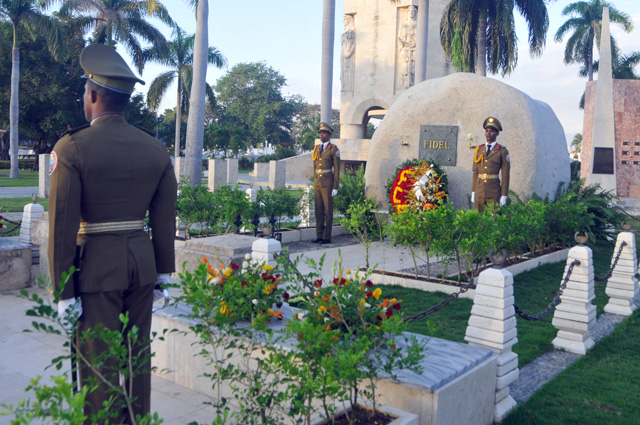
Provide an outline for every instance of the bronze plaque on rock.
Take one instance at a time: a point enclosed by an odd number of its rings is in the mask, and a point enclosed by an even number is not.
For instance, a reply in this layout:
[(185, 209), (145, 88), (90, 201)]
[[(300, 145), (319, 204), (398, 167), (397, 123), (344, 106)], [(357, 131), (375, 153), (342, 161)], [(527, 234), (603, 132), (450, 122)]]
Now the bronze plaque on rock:
[(614, 174), (614, 152), (613, 148), (604, 148), (594, 147), (593, 166), (593, 174)]
[(458, 126), (428, 125), (421, 125), (420, 132), (419, 153), (418, 158), (426, 160), (430, 159), (435, 161), (444, 166), (456, 166), (457, 148)]

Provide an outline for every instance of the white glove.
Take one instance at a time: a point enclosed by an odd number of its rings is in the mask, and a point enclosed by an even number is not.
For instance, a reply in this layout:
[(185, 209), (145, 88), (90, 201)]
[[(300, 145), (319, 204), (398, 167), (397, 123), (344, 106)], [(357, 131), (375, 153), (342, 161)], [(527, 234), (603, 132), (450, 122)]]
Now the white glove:
[(499, 206), (502, 207), (502, 206), (506, 205), (507, 200), (507, 196), (501, 196), (499, 202)]
[(81, 300), (80, 298), (74, 298), (76, 297), (68, 299), (59, 301), (57, 306), (59, 317), (63, 318), (63, 321), (66, 325), (68, 329), (72, 328), (74, 323), (82, 316), (83, 310)]
[(337, 189), (333, 189), (331, 193), (332, 198), (333, 197), (338, 194), (338, 190)]
[(475, 202), (475, 192), (472, 192), (471, 197), (471, 203), (474, 204)]
[(166, 307), (169, 303), (169, 293), (167, 289), (161, 289), (160, 285), (171, 283), (172, 279), (171, 274), (167, 273), (162, 273), (164, 274), (159, 274), (155, 283), (156, 288), (153, 293), (153, 301), (152, 312), (160, 310)]

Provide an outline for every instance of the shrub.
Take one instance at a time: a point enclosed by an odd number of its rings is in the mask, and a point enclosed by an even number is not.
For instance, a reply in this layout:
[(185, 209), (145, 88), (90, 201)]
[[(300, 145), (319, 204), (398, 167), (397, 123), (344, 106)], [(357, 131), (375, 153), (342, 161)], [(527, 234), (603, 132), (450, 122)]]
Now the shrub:
[(350, 206), (354, 204), (365, 200), (365, 180), (364, 176), (365, 172), (364, 168), (361, 164), (356, 170), (347, 170), (340, 174), (339, 190), (337, 195), (334, 198), (334, 206), (339, 212), (341, 214), (346, 216)]
[(263, 189), (258, 191), (254, 211), (261, 217), (269, 217), (273, 214), (276, 219), (279, 227), (283, 216), (291, 220), (300, 213), (300, 197), (299, 192), (291, 190), (285, 187), (278, 189)]

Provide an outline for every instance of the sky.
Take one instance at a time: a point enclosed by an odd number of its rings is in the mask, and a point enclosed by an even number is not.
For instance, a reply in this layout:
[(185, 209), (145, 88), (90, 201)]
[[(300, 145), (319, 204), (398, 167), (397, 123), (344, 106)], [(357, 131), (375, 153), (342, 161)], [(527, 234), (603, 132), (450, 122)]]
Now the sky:
[[(262, 0), (247, 0), (242, 2), (209, 1), (209, 45), (218, 48), (228, 61), (228, 68), (221, 70), (208, 66), (207, 82), (212, 85), (237, 63), (263, 61), (286, 77), (285, 94), (301, 94), (309, 104), (320, 103), (321, 32), (323, 0), (280, 0), (269, 2)], [(550, 23), (546, 46), (542, 56), (531, 59), (528, 48), (525, 20), (515, 11), (518, 39), (518, 63), (514, 72), (503, 78), (499, 76), (489, 76), (517, 88), (533, 98), (548, 103), (556, 114), (564, 128), (568, 144), (576, 133), (582, 133), (583, 121), (583, 111), (577, 108), (587, 80), (578, 76), (579, 65), (566, 66), (563, 62), (564, 43), (558, 43), (553, 40), (558, 27), (568, 18), (560, 13), (571, 0), (558, 0), (548, 4)], [(612, 3), (614, 7), (629, 14), (635, 26), (629, 35), (615, 24), (611, 25), (611, 33), (616, 39), (622, 53), (626, 54), (640, 50), (640, 0), (617, 0)], [(186, 32), (190, 34), (195, 32), (195, 13), (186, 0), (163, 0), (171, 15)], [(340, 35), (344, 30), (342, 21), (343, 0), (336, 0), (336, 18), (334, 60), (333, 108), (339, 108), (340, 94), (339, 79)], [(169, 70), (149, 63), (142, 76), (148, 85), (138, 88), (144, 93), (152, 80), (160, 73)], [(165, 96), (159, 110), (175, 107), (175, 87), (171, 87)], [(158, 27), (170, 38), (170, 30), (158, 22)]]

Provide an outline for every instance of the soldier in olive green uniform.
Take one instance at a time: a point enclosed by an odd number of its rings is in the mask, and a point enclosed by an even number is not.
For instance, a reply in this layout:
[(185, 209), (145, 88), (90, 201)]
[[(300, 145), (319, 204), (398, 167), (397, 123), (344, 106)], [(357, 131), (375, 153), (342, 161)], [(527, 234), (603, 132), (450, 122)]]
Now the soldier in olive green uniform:
[[(152, 136), (126, 122), (123, 113), (136, 82), (145, 83), (137, 78), (114, 49), (101, 45), (92, 45), (84, 48), (80, 56), (80, 63), (86, 74), (84, 101), (85, 115), (90, 124), (70, 131), (59, 140), (53, 149), (51, 175), (49, 252), (52, 278), (56, 290), (60, 290), (61, 275), (74, 264), (78, 270), (74, 285), (71, 281), (64, 288), (58, 308), (61, 313), (75, 308), (80, 311), (79, 332), (101, 325), (112, 330), (121, 330), (119, 315), (128, 312), (130, 321), (125, 333), (135, 326), (139, 328), (138, 344), (132, 354), (148, 355), (152, 305), (154, 297), (154, 283), (166, 283), (175, 269), (174, 258), (175, 208), (177, 185), (172, 164), (165, 146)], [(144, 416), (150, 409), (150, 362), (148, 358), (132, 382), (133, 412)], [(112, 394), (96, 373), (79, 361), (81, 382), (85, 384), (93, 378), (101, 385), (88, 396), (87, 414), (95, 413)], [(102, 340), (80, 341), (79, 352), (93, 364), (98, 354), (108, 349)], [(100, 372), (118, 385), (118, 376), (108, 369), (115, 364), (100, 364)], [(152, 240), (143, 229), (143, 221), (148, 210)], [(125, 412), (112, 423), (130, 423)], [(86, 423), (92, 423), (90, 415)]]
[[(486, 144), (480, 146), (476, 149), (474, 157), (472, 191), (471, 200), (474, 205), (476, 210), (480, 212), (484, 211), (484, 206), (489, 202), (499, 202), (500, 207), (506, 204), (509, 188), (510, 159), (508, 150), (503, 146), (496, 143), (496, 139), (502, 128), (501, 124), (496, 118), (490, 117), (484, 121), (483, 125), (485, 132)], [(501, 173), (501, 181), (499, 178), (499, 173)]]
[(313, 153), (314, 183), (316, 227), (316, 238), (311, 243), (327, 244), (331, 242), (331, 235), (333, 220), (333, 198), (338, 192), (340, 164), (340, 153), (338, 148), (333, 144), (330, 141), (333, 130), (331, 126), (325, 123), (320, 123), (318, 129), (320, 137), (321, 143), (314, 148)]

